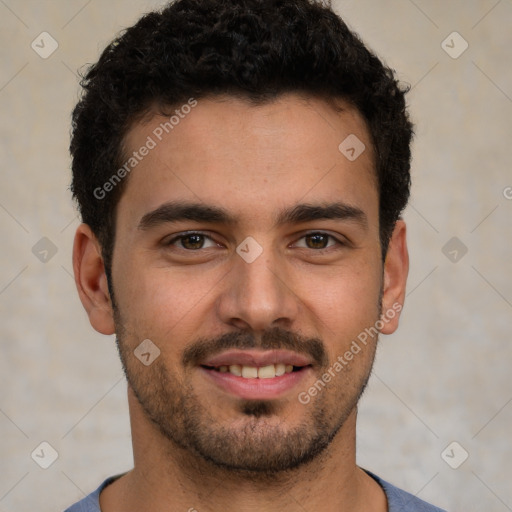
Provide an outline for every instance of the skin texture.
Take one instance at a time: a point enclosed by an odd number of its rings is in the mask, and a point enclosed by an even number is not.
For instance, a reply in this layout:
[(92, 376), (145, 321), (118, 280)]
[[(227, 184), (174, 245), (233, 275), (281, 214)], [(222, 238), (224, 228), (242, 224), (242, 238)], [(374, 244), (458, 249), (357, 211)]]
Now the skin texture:
[[(80, 225), (75, 236), (74, 268), (78, 292), (95, 330), (105, 334), (116, 333), (123, 363), (126, 368), (135, 468), (103, 491), (100, 498), (102, 511), (169, 510), (228, 511), (327, 510), (388, 510), (383, 490), (355, 464), (355, 430), (358, 400), (369, 377), (377, 343), (376, 336), (305, 405), (298, 400), (298, 393), (309, 389), (362, 332), (404, 299), (408, 262), (404, 222), (398, 221), (383, 265), (379, 240), (378, 197), (371, 140), (361, 116), (347, 104), (340, 113), (322, 100), (289, 93), (270, 104), (254, 107), (244, 100), (227, 97), (204, 99), (132, 170), (118, 206), (112, 272), (115, 301), (110, 297), (99, 244), (87, 225)], [(214, 354), (227, 347), (293, 348), (314, 362), (297, 386), (276, 399), (255, 402), (234, 396), (212, 384), (199, 367), (197, 357), (183, 358), (201, 344)], [(195, 221), (155, 222), (141, 228), (144, 216), (172, 200), (222, 207), (233, 217), (233, 223)], [(275, 224), (278, 213), (299, 204), (322, 205), (339, 201), (361, 211), (364, 216)], [(127, 155), (141, 147), (164, 118), (156, 114), (132, 127), (126, 138)], [(338, 150), (339, 143), (354, 133), (367, 148), (353, 163)], [(135, 347), (148, 338), (160, 349), (160, 356), (147, 367), (134, 356)], [(235, 250), (250, 235), (264, 252), (249, 264)], [(399, 313), (385, 322), (380, 332), (390, 334), (398, 327)], [(201, 232), (207, 238), (174, 240), (176, 236), (192, 230)], [(305, 235), (319, 232), (335, 238), (313, 239)]]

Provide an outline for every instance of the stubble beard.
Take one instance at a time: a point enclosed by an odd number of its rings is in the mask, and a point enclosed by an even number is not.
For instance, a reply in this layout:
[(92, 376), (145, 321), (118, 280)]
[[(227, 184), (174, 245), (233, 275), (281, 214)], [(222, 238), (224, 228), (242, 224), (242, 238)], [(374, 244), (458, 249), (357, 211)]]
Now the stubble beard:
[[(187, 381), (179, 378), (171, 369), (165, 366), (164, 357), (159, 357), (149, 366), (142, 365), (134, 355), (130, 340), (118, 308), (114, 306), (118, 349), (128, 383), (148, 419), (170, 443), (170, 453), (174, 453), (172, 446), (180, 447), (193, 458), (200, 459), (210, 465), (254, 480), (273, 478), (279, 473), (289, 472), (307, 464), (324, 452), (356, 407), (358, 402), (366, 387), (374, 360), (376, 340), (374, 347), (366, 346), (373, 353), (366, 355), (367, 365), (357, 376), (358, 381), (343, 389), (339, 387), (336, 394), (327, 386), (308, 405), (296, 404), (304, 410), (303, 418), (300, 423), (292, 427), (286, 424), (286, 418), (283, 414), (283, 404), (269, 400), (240, 400), (236, 413), (241, 419), (228, 425), (219, 424), (218, 419), (208, 410)], [(318, 377), (324, 372), (320, 371)]]

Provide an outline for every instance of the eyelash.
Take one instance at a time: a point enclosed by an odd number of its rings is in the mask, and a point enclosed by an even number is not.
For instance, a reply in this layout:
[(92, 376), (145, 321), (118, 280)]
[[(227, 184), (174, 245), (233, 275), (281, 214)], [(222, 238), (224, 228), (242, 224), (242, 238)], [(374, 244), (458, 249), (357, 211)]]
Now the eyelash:
[[(215, 242), (212, 237), (204, 233), (196, 231), (191, 231), (180, 235), (173, 238), (167, 242), (165, 242), (165, 246), (172, 246), (176, 241), (182, 240), (191, 236), (198, 235), (209, 239)], [(301, 240), (309, 236), (318, 235), (326, 236), (329, 240), (330, 239), (334, 240), (339, 247), (338, 248), (348, 245), (347, 243), (341, 241), (332, 235), (325, 232), (319, 231), (313, 231), (305, 234), (298, 239)], [(309, 249), (317, 253), (321, 254), (326, 252), (330, 252), (334, 247), (334, 246), (324, 248), (320, 249), (313, 249), (306, 247), (299, 247), (302, 249)], [(202, 248), (193, 250), (180, 247), (179, 249), (190, 253), (202, 251)]]

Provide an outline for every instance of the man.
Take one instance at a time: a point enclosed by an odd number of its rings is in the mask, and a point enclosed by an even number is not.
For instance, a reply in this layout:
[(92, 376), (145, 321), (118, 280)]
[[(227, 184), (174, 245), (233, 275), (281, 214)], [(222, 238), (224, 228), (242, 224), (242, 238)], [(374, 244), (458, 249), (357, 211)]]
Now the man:
[(409, 198), (411, 125), (405, 107), (404, 93), (394, 77), (329, 8), (311, 0), (178, 0), (159, 12), (149, 13), (110, 44), (83, 80), (84, 94), (73, 114), (73, 191), (84, 222), (76, 231), (73, 260), (77, 289), (92, 326), (102, 334), (115, 334), (127, 380), (135, 468), (102, 484), (96, 491), (67, 511), (351, 511), (440, 511), (355, 465), (356, 406), (370, 375), (379, 334), (395, 332), (404, 300), (408, 265), (405, 224), (400, 216)]

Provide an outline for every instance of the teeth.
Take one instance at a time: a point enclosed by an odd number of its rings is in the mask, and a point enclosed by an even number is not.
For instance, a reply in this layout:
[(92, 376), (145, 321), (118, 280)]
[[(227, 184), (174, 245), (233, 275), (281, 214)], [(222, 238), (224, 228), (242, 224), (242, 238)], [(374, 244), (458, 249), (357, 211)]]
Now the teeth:
[(258, 376), (258, 369), (255, 367), (246, 366), (242, 366), (242, 377), (247, 378), (257, 378)]
[(275, 366), (272, 364), (270, 365), (258, 368), (257, 372), (258, 378), (262, 379), (273, 378), (276, 376)]
[(230, 365), (228, 368), (229, 372), (237, 376), (242, 376), (242, 367), (239, 365)]
[(279, 363), (275, 365), (275, 374), (276, 376), (280, 376), (284, 374), (286, 371), (286, 365), (282, 363)]
[(238, 365), (236, 364), (228, 366), (224, 365), (215, 369), (222, 373), (228, 372), (234, 375), (246, 378), (256, 378), (265, 379), (277, 377), (284, 375), (286, 373), (291, 373), (293, 370), (293, 365), (287, 364), (280, 363), (276, 364), (273, 364), (262, 367), (255, 367), (243, 365)]

